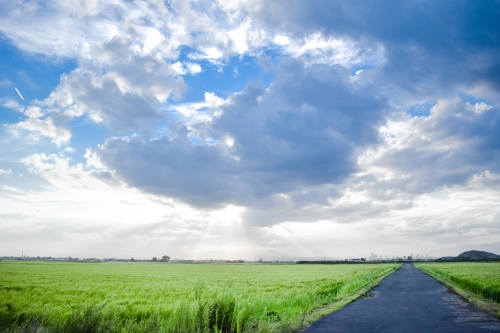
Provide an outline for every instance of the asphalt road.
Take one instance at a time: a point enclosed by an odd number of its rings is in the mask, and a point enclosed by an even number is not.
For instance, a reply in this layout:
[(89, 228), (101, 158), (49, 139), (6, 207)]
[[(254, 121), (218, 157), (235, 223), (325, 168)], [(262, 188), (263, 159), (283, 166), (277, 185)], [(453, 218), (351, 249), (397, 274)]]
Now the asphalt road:
[(500, 321), (471, 304), (463, 301), (461, 297), (454, 293), (434, 279), (416, 269), (410, 264), (405, 264), (402, 268), (382, 281), (378, 287), (372, 289), (368, 297), (359, 299), (336, 312), (324, 317), (305, 328), (300, 332), (317, 333), (315, 332), (376, 333), (380, 332), (389, 333), (400, 333), (404, 332), (418, 333), (433, 332), (446, 333), (450, 332), (473, 333), (500, 331)]

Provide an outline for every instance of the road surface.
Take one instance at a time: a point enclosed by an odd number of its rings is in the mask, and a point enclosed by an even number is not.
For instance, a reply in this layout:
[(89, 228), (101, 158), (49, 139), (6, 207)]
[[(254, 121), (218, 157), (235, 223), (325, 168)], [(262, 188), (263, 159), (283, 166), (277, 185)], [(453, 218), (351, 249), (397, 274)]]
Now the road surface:
[(308, 326), (299, 332), (309, 333), (330, 332), (359, 333), (376, 333), (380, 332), (389, 333), (423, 333), (430, 332), (445, 333), (458, 332), (463, 333), (500, 332), (500, 321), (471, 304), (465, 302), (457, 295), (434, 279), (416, 269), (410, 264), (405, 264), (402, 268), (382, 281), (379, 286), (373, 289), (366, 298), (361, 298), (336, 312), (326, 316)]

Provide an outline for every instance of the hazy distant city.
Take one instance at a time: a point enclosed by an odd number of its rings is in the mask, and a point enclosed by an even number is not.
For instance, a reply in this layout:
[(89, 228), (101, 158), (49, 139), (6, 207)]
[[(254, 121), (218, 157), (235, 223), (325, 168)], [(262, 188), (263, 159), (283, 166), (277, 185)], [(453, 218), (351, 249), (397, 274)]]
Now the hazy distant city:
[(318, 257), (285, 256), (279, 257), (258, 257), (253, 260), (233, 259), (225, 259), (221, 258), (215, 259), (200, 259), (178, 258), (171, 258), (165, 255), (166, 258), (159, 257), (143, 258), (139, 257), (123, 258), (97, 258), (93, 257), (87, 258), (68, 257), (32, 256), (22, 254), (21, 256), (2, 256), (0, 259), (11, 260), (33, 260), (56, 261), (81, 261), (124, 262), (157, 262), (186, 263), (295, 263), (301, 261), (332, 261), (355, 262), (371, 262), (394, 261), (406, 261), (429, 260), (433, 260), (438, 258), (432, 256), (416, 254), (417, 255), (410, 254), (407, 256), (380, 256), (372, 252), (370, 256), (358, 258)]

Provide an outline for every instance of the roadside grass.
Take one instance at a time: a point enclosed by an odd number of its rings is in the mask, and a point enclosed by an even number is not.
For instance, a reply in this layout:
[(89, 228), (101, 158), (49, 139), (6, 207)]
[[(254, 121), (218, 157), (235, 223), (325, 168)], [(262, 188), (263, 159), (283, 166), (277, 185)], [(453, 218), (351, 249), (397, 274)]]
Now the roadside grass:
[(500, 262), (462, 262), (458, 263), (415, 263), (414, 266), (424, 272), (432, 276), (446, 285), (466, 299), (470, 302), (475, 304), (484, 310), (500, 318)]
[(402, 267), (402, 264), (398, 264), (392, 269), (387, 271), (361, 288), (349, 295), (347, 295), (334, 302), (321, 307), (317, 308), (313, 310), (303, 317), (300, 328), (304, 327), (313, 322), (319, 319), (324, 316), (334, 312), (340, 309), (346, 305), (360, 298), (368, 296), (368, 292), (375, 287), (379, 285), (381, 281), (398, 270), (398, 269)]
[(400, 264), (326, 265), (267, 265), (121, 264), (80, 265), (76, 263), (14, 262), (4, 261), (0, 265), (0, 331), (7, 332), (293, 332), (314, 320), (341, 307), (367, 291), (384, 277), (398, 269)]

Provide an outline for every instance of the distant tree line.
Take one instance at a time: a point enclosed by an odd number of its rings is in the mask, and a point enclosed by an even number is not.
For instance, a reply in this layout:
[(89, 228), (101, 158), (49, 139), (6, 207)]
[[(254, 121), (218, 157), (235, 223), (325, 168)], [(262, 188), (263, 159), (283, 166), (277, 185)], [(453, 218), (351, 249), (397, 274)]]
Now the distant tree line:
[(170, 257), (166, 255), (165, 255), (160, 258), (162, 259), (158, 259), (157, 257), (152, 257), (152, 261), (157, 262), (168, 262), (170, 259)]

